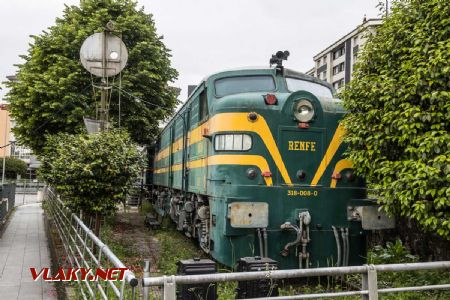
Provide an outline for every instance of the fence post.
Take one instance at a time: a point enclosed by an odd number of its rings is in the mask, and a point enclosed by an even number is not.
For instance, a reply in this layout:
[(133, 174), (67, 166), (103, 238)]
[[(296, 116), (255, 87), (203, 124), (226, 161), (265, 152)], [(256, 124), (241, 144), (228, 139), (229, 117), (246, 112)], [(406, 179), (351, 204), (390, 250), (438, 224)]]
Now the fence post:
[(362, 274), (362, 290), (367, 290), (369, 294), (365, 295), (362, 295), (362, 299), (365, 300), (378, 300), (377, 278), (377, 274), (375, 266), (372, 264), (368, 265), (365, 265), (367, 269), (367, 273)]
[(164, 295), (163, 299), (166, 300), (176, 300), (176, 287), (175, 276), (173, 275), (171, 276), (164, 276), (164, 288), (163, 295)]
[[(144, 260), (144, 267), (143, 278), (151, 277), (150, 276), (150, 261), (151, 260), (148, 259)], [(147, 286), (143, 286), (143, 298), (144, 300), (148, 300), (149, 298), (149, 287)]]

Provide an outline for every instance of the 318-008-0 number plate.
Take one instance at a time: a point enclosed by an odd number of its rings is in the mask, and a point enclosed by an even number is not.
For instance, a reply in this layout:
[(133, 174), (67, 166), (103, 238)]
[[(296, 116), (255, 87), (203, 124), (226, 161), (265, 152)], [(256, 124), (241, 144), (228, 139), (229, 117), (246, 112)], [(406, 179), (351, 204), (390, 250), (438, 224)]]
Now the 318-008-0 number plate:
[(319, 194), (317, 190), (288, 190), (287, 193), (288, 196), (298, 196), (311, 197), (315, 197), (319, 195)]

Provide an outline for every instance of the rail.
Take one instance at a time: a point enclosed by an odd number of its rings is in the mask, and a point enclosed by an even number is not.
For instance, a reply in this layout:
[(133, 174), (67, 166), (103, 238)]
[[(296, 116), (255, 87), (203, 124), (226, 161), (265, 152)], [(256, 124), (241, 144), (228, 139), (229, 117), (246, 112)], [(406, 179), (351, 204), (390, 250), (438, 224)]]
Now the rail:
[[(194, 284), (220, 282), (277, 279), (299, 278), (304, 277), (327, 276), (336, 276), (354, 274), (362, 274), (361, 290), (324, 293), (272, 297), (269, 299), (281, 299), (285, 300), (300, 299), (333, 298), (347, 296), (360, 296), (365, 300), (377, 300), (379, 294), (388, 293), (417, 291), (450, 289), (450, 284), (431, 285), (421, 286), (389, 288), (378, 289), (377, 272), (394, 272), (409, 271), (450, 269), (450, 261), (441, 261), (439, 262), (413, 263), (399, 264), (369, 265), (357, 266), (308, 269), (282, 270), (247, 272), (221, 273), (201, 275), (146, 277), (142, 279), (142, 284), (145, 289), (152, 286), (158, 286), (163, 287), (163, 292), (164, 300), (176, 300), (177, 284)], [(268, 299), (266, 298), (251, 298), (254, 299)]]
[[(45, 188), (44, 193), (44, 197), (49, 213), (54, 223), (67, 256), (66, 262), (73, 268), (85, 268), (93, 270), (109, 268), (127, 268), (108, 247), (108, 246), (99, 239), (79, 217), (70, 211), (50, 188)], [(88, 299), (135, 299), (135, 287), (139, 284), (135, 276), (130, 270), (126, 270), (122, 281), (100, 281), (97, 279), (94, 281), (83, 280), (77, 278), (79, 298)]]

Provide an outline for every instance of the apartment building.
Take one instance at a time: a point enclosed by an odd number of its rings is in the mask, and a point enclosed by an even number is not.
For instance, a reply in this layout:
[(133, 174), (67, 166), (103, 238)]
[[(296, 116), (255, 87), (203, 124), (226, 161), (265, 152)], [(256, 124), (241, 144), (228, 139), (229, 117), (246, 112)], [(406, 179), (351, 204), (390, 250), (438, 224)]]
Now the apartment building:
[(331, 83), (336, 90), (338, 90), (351, 80), (354, 65), (357, 60), (358, 53), (367, 40), (367, 35), (375, 32), (376, 27), (380, 25), (382, 21), (381, 19), (370, 19), (366, 20), (364, 17), (363, 23), (347, 34), (323, 50), (313, 57), (315, 66), (305, 73)]
[(0, 157), (9, 156), (10, 156), (10, 146), (5, 146), (11, 142), (11, 121), (9, 113), (7, 109), (7, 105), (6, 104), (2, 104), (0, 102)]
[[(15, 126), (15, 122), (10, 116), (8, 109), (8, 103), (4, 101), (0, 101), (0, 146), (9, 145), (0, 149), (0, 157), (9, 156), (17, 158), (22, 160), (28, 164), (30, 164), (33, 155), (31, 149), (23, 146), (17, 141), (14, 135), (11, 130)], [(6, 76), (8, 80), (12, 81), (16, 81), (17, 79), (15, 75)]]

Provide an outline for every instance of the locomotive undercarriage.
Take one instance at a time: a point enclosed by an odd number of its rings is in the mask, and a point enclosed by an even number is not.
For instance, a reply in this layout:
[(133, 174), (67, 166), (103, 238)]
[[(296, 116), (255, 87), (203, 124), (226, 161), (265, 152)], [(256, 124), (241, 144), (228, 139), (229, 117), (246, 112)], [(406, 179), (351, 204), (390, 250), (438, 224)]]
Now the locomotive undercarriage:
[(196, 238), (202, 250), (209, 254), (210, 250), (210, 210), (208, 196), (192, 193), (184, 193), (178, 190), (166, 188), (160, 188), (153, 191), (153, 202), (156, 208), (161, 215), (169, 215), (172, 221), (175, 222), (177, 230), (183, 232), (187, 237)]

